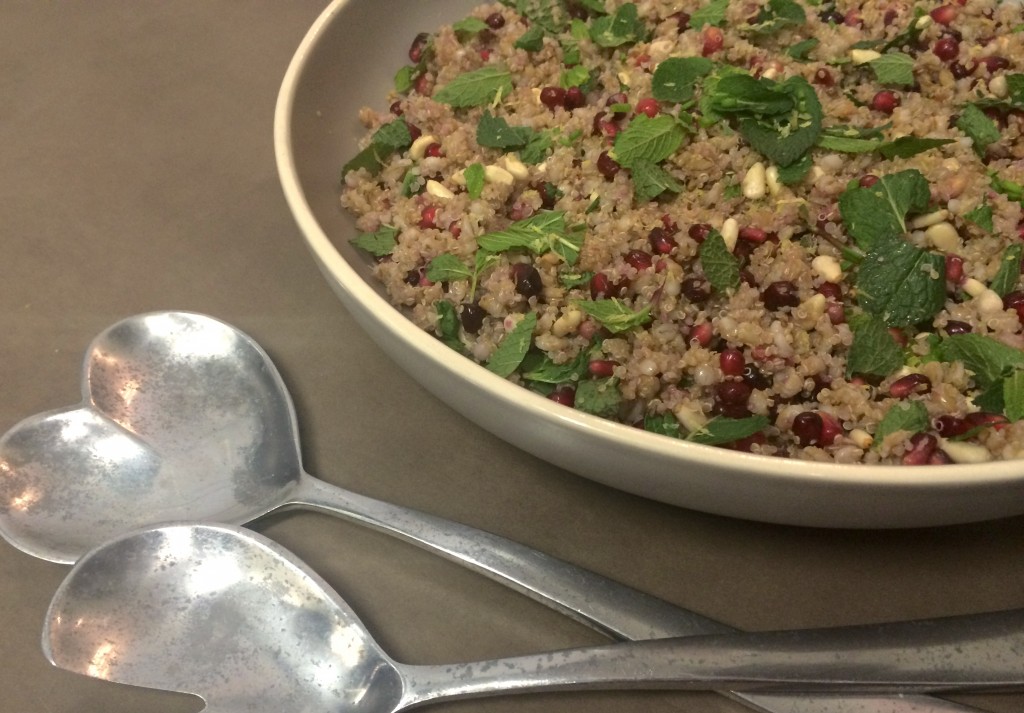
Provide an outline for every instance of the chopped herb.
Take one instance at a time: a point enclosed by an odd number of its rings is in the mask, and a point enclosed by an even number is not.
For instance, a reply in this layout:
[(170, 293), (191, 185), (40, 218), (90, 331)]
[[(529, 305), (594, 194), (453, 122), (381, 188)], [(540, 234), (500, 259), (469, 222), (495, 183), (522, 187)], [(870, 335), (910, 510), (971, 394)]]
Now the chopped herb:
[(856, 281), (859, 304), (867, 311), (881, 318), (888, 326), (903, 327), (931, 320), (945, 306), (945, 261), (943, 256), (926, 251), (900, 238), (888, 236), (875, 241), (873, 249), (866, 254), (859, 268)]
[(972, 140), (974, 150), (978, 155), (983, 157), (989, 145), (1000, 140), (1001, 134), (995, 122), (990, 118), (975, 104), (971, 103), (964, 106), (963, 110), (956, 123), (957, 128)]
[(706, 278), (715, 290), (724, 292), (736, 289), (740, 283), (740, 267), (738, 259), (728, 250), (724, 239), (718, 231), (712, 230), (705, 239), (700, 248), (699, 259)]
[(913, 58), (903, 53), (887, 53), (869, 62), (878, 82), (885, 84), (903, 86), (911, 86), (916, 82), (913, 73), (914, 62)]
[(1011, 347), (991, 337), (978, 334), (969, 333), (949, 336), (940, 343), (940, 353), (944, 361), (961, 361), (969, 371), (973, 372), (975, 380), (983, 389), (999, 382), (1016, 368), (1024, 366), (1024, 351)]
[(761, 415), (756, 415), (745, 418), (737, 419), (719, 416), (711, 419), (701, 428), (687, 435), (686, 440), (692, 442), (707, 445), (721, 445), (733, 442), (753, 435), (767, 428), (770, 424), (769, 418)]
[(399, 229), (389, 226), (385, 226), (373, 233), (361, 233), (350, 241), (354, 246), (371, 254), (377, 257), (384, 257), (390, 255), (398, 244), (396, 238), (399, 233)]
[(469, 268), (457, 257), (449, 253), (444, 253), (433, 258), (426, 268), (425, 276), (433, 282), (442, 282), (458, 280), (470, 280), (475, 272)]
[(859, 315), (857, 319), (851, 321), (853, 340), (848, 353), (846, 374), (847, 379), (856, 374), (887, 376), (902, 367), (904, 363), (903, 352), (890, 333), (885, 323), (880, 318), (869, 315)]
[(655, 99), (666, 102), (683, 103), (692, 100), (697, 81), (711, 72), (714, 67), (714, 63), (706, 58), (696, 57), (674, 57), (665, 60), (658, 64), (652, 77), (652, 93)]
[(752, 24), (741, 30), (750, 34), (761, 35), (771, 34), (785, 28), (802, 26), (806, 21), (806, 14), (803, 8), (792, 0), (769, 0), (754, 19)]
[(690, 19), (690, 27), (694, 29), (700, 29), (705, 25), (720, 26), (724, 24), (728, 8), (729, 0), (711, 0), (708, 4), (692, 13)]
[(809, 151), (799, 160), (788, 166), (778, 167), (778, 177), (780, 182), (785, 185), (795, 185), (803, 181), (809, 173), (813, 165), (813, 159)]
[(610, 299), (586, 300), (578, 302), (577, 306), (611, 332), (617, 334), (625, 332), (648, 323), (651, 319), (650, 308), (646, 307), (639, 311), (634, 311), (619, 299), (611, 298)]
[(606, 418), (615, 418), (618, 414), (622, 401), (622, 397), (617, 386), (617, 380), (613, 378), (606, 379), (593, 379), (580, 381), (576, 388), (575, 400), (574, 405), (577, 410), (594, 415)]
[(526, 164), (531, 165), (535, 165), (543, 162), (547, 156), (553, 144), (552, 131), (542, 131), (540, 132), (534, 132), (525, 146), (519, 150), (520, 159)]
[(676, 438), (681, 438), (682, 436), (680, 425), (678, 420), (673, 414), (669, 413), (659, 414), (649, 413), (644, 415), (643, 426), (644, 430), (649, 432)]
[(452, 27), (460, 41), (464, 41), (468, 38), (481, 32), (488, 28), (487, 24), (481, 19), (474, 17), (469, 17), (454, 23)]
[(684, 190), (684, 185), (657, 164), (641, 159), (633, 162), (630, 168), (635, 197), (638, 202), (646, 202), (654, 199), (666, 192), (678, 194)]
[(528, 52), (535, 52), (540, 51), (543, 47), (543, 39), (545, 35), (544, 29), (538, 25), (532, 25), (521, 35), (514, 45), (517, 48), (522, 49)]
[(559, 281), (562, 286), (569, 289), (588, 285), (593, 277), (594, 273), (588, 271), (586, 272), (563, 272), (558, 275)]
[(513, 87), (511, 71), (502, 66), (487, 66), (477, 70), (461, 74), (435, 92), (433, 96), (434, 100), (457, 108), (465, 108), (483, 106), (511, 93)]
[(413, 85), (414, 78), (418, 68), (414, 66), (402, 66), (396, 73), (394, 80), (395, 91), (401, 94), (405, 94), (409, 92)]
[(562, 73), (559, 82), (561, 87), (567, 89), (574, 87), (580, 87), (584, 91), (588, 91), (593, 82), (593, 78), (589, 70), (581, 64), (566, 70)]
[(637, 161), (647, 161), (653, 163), (659, 163), (676, 152), (682, 144), (685, 136), (685, 131), (680, 123), (672, 116), (662, 115), (652, 118), (644, 114), (640, 114), (632, 120), (626, 128), (616, 136), (614, 146), (615, 159), (623, 166), (630, 167)]
[(522, 362), (530, 347), (537, 321), (537, 314), (532, 312), (524, 315), (511, 331), (507, 333), (492, 354), (486, 365), (487, 369), (498, 375), (506, 378), (516, 371)]
[(365, 169), (372, 175), (377, 175), (383, 167), (384, 163), (396, 152), (409, 147), (412, 143), (412, 138), (407, 125), (403, 120), (396, 119), (380, 127), (371, 138), (370, 144), (360, 152), (344, 166), (342, 172), (343, 176), (351, 171)]
[(595, 44), (607, 48), (615, 48), (628, 43), (634, 43), (645, 40), (647, 36), (647, 30), (644, 21), (639, 18), (637, 6), (633, 3), (626, 3), (618, 8), (614, 15), (597, 18), (591, 23), (590, 37)]
[(987, 202), (983, 202), (979, 206), (964, 214), (964, 219), (976, 225), (985, 231), (990, 233), (994, 230), (993, 215), (993, 209)]
[(574, 264), (578, 258), (584, 237), (580, 229), (567, 229), (564, 211), (543, 211), (521, 221), (513, 223), (504, 230), (481, 235), (477, 240), (479, 246), (491, 252), (501, 252), (518, 248), (527, 249), (538, 255), (553, 251), (560, 255), (567, 264)]
[(956, 142), (952, 139), (945, 139), (905, 136), (884, 144), (877, 149), (886, 159), (901, 158), (908, 158), (928, 150)]
[(821, 43), (817, 38), (810, 38), (796, 43), (786, 50), (787, 55), (796, 60), (802, 62), (810, 61), (809, 54), (812, 51)]
[(1004, 179), (1000, 177), (994, 171), (989, 173), (991, 181), (991, 187), (996, 191), (1006, 196), (1013, 201), (1021, 202), (1024, 201), (1024, 185), (1008, 179)]
[(917, 7), (914, 11), (906, 29), (892, 38), (891, 40), (879, 48), (879, 51), (883, 53), (893, 49), (901, 49), (905, 48), (910, 49), (916, 46), (918, 40), (926, 25), (919, 25), (919, 19), (927, 13), (923, 8)]
[(879, 181), (867, 188), (855, 184), (840, 195), (839, 208), (847, 231), (861, 249), (870, 250), (876, 241), (884, 237), (896, 237), (906, 232), (906, 218), (908, 214), (926, 211), (930, 198), (930, 190), (927, 181), (919, 171), (912, 169), (880, 177)]
[(1018, 243), (1010, 246), (1004, 251), (1000, 266), (989, 287), (1002, 297), (1015, 289), (1019, 281), (1021, 273), (1022, 255), (1024, 251), (1024, 246)]
[(485, 169), (483, 165), (479, 163), (474, 163), (467, 167), (464, 172), (464, 176), (469, 197), (474, 200), (479, 199), (481, 196), (486, 182), (485, 177)]
[(1003, 380), (1003, 397), (1004, 405), (1003, 412), (1010, 421), (1018, 421), (1024, 419), (1024, 370), (1018, 369)]
[(527, 354), (521, 365), (520, 372), (524, 379), (530, 381), (558, 385), (577, 381), (586, 373), (590, 353), (586, 350), (582, 350), (573, 361), (562, 364), (557, 364), (545, 353), (538, 351), (532, 351)]
[(875, 436), (875, 446), (880, 445), (885, 438), (894, 433), (901, 431), (913, 434), (927, 430), (930, 426), (930, 419), (926, 407), (919, 401), (902, 401), (893, 404), (879, 423)]
[(491, 148), (506, 149), (518, 149), (526, 146), (534, 135), (533, 129), (523, 126), (510, 126), (504, 118), (492, 116), (489, 111), (485, 111), (477, 125), (476, 140), (480, 146)]
[(411, 168), (404, 175), (400, 190), (401, 195), (408, 198), (419, 193), (426, 184), (420, 180), (418, 169)]
[(464, 355), (468, 352), (459, 337), (461, 323), (455, 305), (445, 300), (437, 301), (435, 308), (438, 316), (437, 329), (437, 335), (444, 345)]

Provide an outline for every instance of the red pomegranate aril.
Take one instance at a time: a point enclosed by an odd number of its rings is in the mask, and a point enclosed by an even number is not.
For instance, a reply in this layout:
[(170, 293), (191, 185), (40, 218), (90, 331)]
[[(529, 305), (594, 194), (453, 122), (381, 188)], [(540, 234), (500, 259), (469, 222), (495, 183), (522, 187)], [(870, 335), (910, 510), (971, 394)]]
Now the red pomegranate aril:
[(850, 27), (857, 27), (863, 25), (863, 20), (859, 11), (855, 9), (847, 11), (843, 19), (843, 24)]
[(487, 16), (484, 22), (493, 30), (501, 29), (505, 25), (506, 21), (503, 15), (498, 11)]
[(999, 430), (1009, 422), (1004, 415), (982, 412), (967, 414), (963, 419), (968, 431), (978, 428), (989, 427), (993, 427)]
[(951, 62), (949, 65), (949, 70), (955, 79), (962, 79), (970, 75), (972, 70), (961, 62)]
[(726, 447), (735, 450), (745, 452), (752, 452), (755, 445), (764, 445), (768, 439), (762, 431), (756, 433), (726, 445)]
[(1024, 291), (1013, 291), (1004, 296), (1003, 301), (1003, 308), (1009, 310), (1014, 310), (1017, 314), (1020, 321), (1024, 324)]
[(539, 295), (543, 289), (543, 283), (539, 273), (535, 267), (528, 263), (517, 263), (512, 266), (512, 276), (515, 282), (515, 288), (518, 293), (528, 298)]
[(817, 287), (817, 292), (823, 295), (828, 299), (835, 302), (841, 301), (843, 296), (841, 284), (832, 282), (825, 282)]
[(943, 36), (937, 40), (932, 49), (933, 54), (941, 60), (947, 62), (952, 60), (959, 56), (959, 43), (953, 36)]
[(883, 24), (887, 26), (891, 25), (896, 19), (898, 15), (897, 10), (890, 8), (884, 13), (883, 18)]
[(555, 389), (548, 397), (551, 400), (559, 404), (570, 407), (573, 407), (575, 403), (575, 389), (568, 386), (562, 386)]
[(919, 394), (928, 393), (931, 389), (931, 380), (926, 376), (919, 373), (912, 373), (898, 379), (891, 384), (889, 388), (889, 393), (891, 397), (902, 399), (914, 394)]
[(738, 349), (734, 348), (728, 348), (720, 353), (719, 358), (721, 372), (728, 376), (742, 376), (745, 364), (745, 359), (742, 352)]
[(677, 24), (677, 28), (680, 33), (685, 31), (689, 28), (691, 17), (690, 13), (679, 11), (670, 16), (671, 19), (675, 19)]
[(751, 226), (740, 228), (737, 236), (743, 240), (756, 243), (763, 243), (768, 239), (769, 235), (766, 231), (760, 228)]
[(680, 289), (683, 296), (692, 303), (697, 304), (701, 304), (707, 301), (711, 295), (710, 285), (705, 279), (697, 277), (690, 277), (683, 280)]
[(949, 320), (946, 325), (945, 330), (948, 336), (952, 336), (954, 335), (971, 333), (973, 330), (971, 325), (966, 322), (955, 320)]
[(692, 225), (688, 230), (689, 237), (699, 243), (703, 243), (713, 229), (711, 225), (703, 223)]
[(813, 446), (820, 445), (823, 427), (823, 418), (816, 412), (810, 411), (806, 411), (797, 415), (794, 419), (791, 429), (798, 442), (801, 447)]
[(426, 32), (417, 34), (409, 48), (408, 55), (409, 59), (416, 65), (422, 60), (424, 51), (429, 43), (430, 35)]
[(616, 361), (605, 359), (595, 359), (588, 362), (588, 371), (592, 376), (601, 377), (610, 377), (614, 375), (614, 368), (619, 365)]
[(430, 96), (433, 89), (433, 79), (426, 73), (420, 73), (415, 79), (413, 83), (413, 90), (418, 94), (422, 96)]
[(718, 384), (715, 388), (715, 401), (719, 412), (727, 417), (740, 418), (749, 415), (747, 403), (752, 391), (748, 385), (741, 381), (726, 381)]
[(677, 246), (676, 240), (671, 236), (666, 228), (656, 227), (649, 232), (648, 241), (652, 249), (655, 254), (664, 255), (670, 254)]
[(955, 20), (957, 13), (956, 8), (950, 5), (943, 5), (933, 9), (930, 13), (931, 19), (938, 24), (946, 26), (950, 25)]
[(703, 322), (692, 327), (688, 335), (688, 339), (691, 343), (695, 343), (700, 346), (707, 347), (711, 342), (714, 336), (712, 324), (708, 322)]
[(435, 158), (442, 156), (442, 148), (441, 144), (436, 142), (429, 144), (425, 150), (425, 156)]
[(943, 450), (937, 448), (929, 458), (928, 465), (945, 465), (953, 463), (952, 458)]
[(873, 174), (866, 174), (859, 179), (858, 184), (861, 187), (868, 188), (876, 184), (880, 180), (878, 176)]
[(596, 165), (599, 171), (606, 180), (612, 181), (622, 168), (610, 155), (609, 152), (605, 151), (599, 155)]
[(630, 250), (625, 257), (625, 261), (636, 270), (641, 271), (651, 268), (653, 265), (653, 260), (651, 255), (641, 250)]
[(458, 239), (461, 235), (462, 228), (458, 221), (454, 221), (448, 225), (448, 231), (452, 236), (453, 238)]
[(702, 56), (707, 57), (722, 49), (724, 43), (724, 35), (721, 29), (713, 26), (706, 26), (703, 32)]
[(822, 446), (829, 446), (833, 444), (838, 437), (842, 434), (843, 430), (842, 426), (836, 417), (829, 413), (825, 412), (819, 412), (823, 424), (822, 428), (821, 443)]
[(788, 281), (778, 281), (770, 284), (762, 291), (761, 296), (763, 302), (767, 308), (774, 311), (787, 307), (797, 307), (800, 303), (800, 298), (795, 284)]
[(436, 206), (428, 205), (421, 210), (421, 216), (418, 225), (421, 229), (437, 228), (436, 220), (440, 209)]
[(752, 364), (744, 364), (740, 375), (744, 382), (753, 389), (763, 390), (771, 387), (771, 380), (755, 366)]
[(830, 87), (834, 85), (834, 78), (831, 72), (825, 68), (819, 68), (815, 73), (813, 77), (813, 82), (819, 86)]
[(882, 90), (875, 94), (870, 103), (870, 107), (874, 110), (891, 115), (895, 109), (900, 105), (900, 99), (897, 94), (889, 90)]
[(945, 438), (952, 438), (966, 433), (970, 428), (965, 420), (951, 415), (944, 415), (935, 419), (933, 423), (933, 427), (939, 435)]
[(409, 132), (412, 141), (414, 141), (422, 136), (422, 130), (417, 126), (406, 122), (407, 129)]
[(589, 286), (592, 299), (620, 297), (624, 295), (628, 287), (628, 280), (622, 280), (618, 282), (612, 282), (608, 275), (601, 273), (597, 273), (590, 280)]
[(989, 73), (993, 73), (1010, 67), (1010, 62), (1006, 57), (1000, 56), (988, 56), (977, 59), (971, 69), (975, 70), (980, 66), (984, 66)]
[(540, 102), (552, 110), (559, 107), (564, 107), (566, 96), (566, 90), (560, 87), (552, 86), (545, 86), (540, 93)]
[(389, 110), (390, 113), (395, 116), (401, 116), (404, 114), (404, 110), (402, 106), (401, 101), (395, 101), (390, 105)]
[(462, 306), (460, 317), (460, 321), (464, 330), (468, 333), (475, 334), (482, 328), (486, 313), (477, 303), (469, 303)]
[(910, 442), (910, 449), (903, 455), (902, 462), (905, 465), (923, 465), (927, 464), (934, 453), (938, 444), (937, 439), (933, 434), (918, 433), (911, 437)]
[(826, 305), (826, 314), (828, 315), (830, 322), (834, 325), (842, 324), (845, 323), (845, 307), (842, 303), (834, 302)]
[(571, 87), (566, 90), (565, 99), (565, 108), (570, 110), (582, 107), (586, 105), (586, 97), (583, 91), (580, 87)]
[(961, 256), (953, 254), (947, 254), (945, 257), (945, 272), (946, 280), (954, 284), (960, 284), (964, 279), (964, 260)]
[(638, 101), (635, 107), (636, 114), (644, 114), (651, 118), (657, 117), (660, 112), (660, 104), (655, 98), (645, 98)]

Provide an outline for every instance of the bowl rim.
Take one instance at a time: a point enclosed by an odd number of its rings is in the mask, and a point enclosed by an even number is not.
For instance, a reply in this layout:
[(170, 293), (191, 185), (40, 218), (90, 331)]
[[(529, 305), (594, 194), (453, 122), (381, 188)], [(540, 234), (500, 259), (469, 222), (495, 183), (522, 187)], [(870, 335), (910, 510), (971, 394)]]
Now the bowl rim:
[[(1014, 468), (1014, 460), (995, 460), (979, 463), (914, 466), (854, 464), (802, 460), (753, 454), (682, 441), (588, 414), (561, 405), (498, 376), (470, 359), (459, 357), (460, 376), (485, 395), (503, 403), (535, 412), (542, 420), (600, 437), (616, 447), (651, 452), (666, 460), (697, 467), (706, 466), (757, 475), (784, 483), (811, 483), (849, 488), (931, 490), (949, 489), (957, 486), (988, 487), (1024, 481), (1024, 467)], [(406, 344), (419, 358), (428, 360), (439, 369), (453, 371), (451, 349), (419, 328), (364, 280), (340, 253), (317, 220), (303, 193), (290, 136), (297, 88), (312, 51), (323, 32), (337, 14), (353, 0), (332, 0), (307, 31), (288, 65), (275, 103), (273, 137), (279, 178), (288, 206), (310, 251), (350, 298), (370, 308), (391, 336)]]

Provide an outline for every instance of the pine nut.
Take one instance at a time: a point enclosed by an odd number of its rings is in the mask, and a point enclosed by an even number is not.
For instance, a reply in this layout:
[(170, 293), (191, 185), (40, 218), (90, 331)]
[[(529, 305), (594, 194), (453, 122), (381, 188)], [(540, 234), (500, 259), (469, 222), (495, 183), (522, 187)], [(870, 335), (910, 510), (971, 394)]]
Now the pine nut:
[(426, 192), (430, 195), (443, 200), (448, 200), (454, 197), (455, 194), (438, 181), (432, 179), (427, 181), (426, 186)]
[(854, 65), (865, 64), (881, 57), (880, 53), (874, 50), (866, 49), (852, 49), (850, 52), (850, 57)]
[(839, 282), (843, 274), (840, 262), (832, 256), (824, 255), (819, 255), (813, 259), (811, 265), (815, 273), (827, 282)]
[(742, 192), (745, 197), (752, 200), (756, 200), (762, 198), (766, 195), (766, 172), (765, 165), (761, 162), (756, 162), (747, 171), (741, 183)]
[(992, 460), (992, 456), (989, 450), (984, 446), (966, 442), (943, 439), (941, 443), (942, 450), (956, 463), (962, 463), (975, 464), (985, 462)]
[(968, 278), (961, 285), (962, 289), (969, 295), (973, 297), (978, 297), (987, 289), (986, 285), (973, 278)]
[(949, 211), (945, 209), (941, 209), (924, 215), (918, 216), (911, 220), (909, 224), (912, 229), (918, 230), (922, 230), (944, 221), (946, 221), (949, 215)]
[(409, 150), (410, 157), (417, 161), (423, 159), (427, 148), (434, 143), (438, 143), (436, 138), (431, 135), (422, 135), (413, 142)]
[(503, 168), (495, 165), (489, 165), (485, 167), (485, 180), (488, 182), (511, 187), (514, 183), (514, 178), (512, 174)]
[(720, 232), (729, 251), (732, 252), (734, 249), (738, 240), (739, 228), (737, 220), (733, 218), (729, 218), (724, 221)]
[(777, 166), (772, 165), (767, 168), (765, 174), (767, 188), (770, 195), (775, 196), (781, 191), (782, 185), (779, 179), (779, 170)]
[(954, 226), (946, 220), (935, 224), (929, 227), (925, 231), (925, 236), (934, 247), (945, 252), (957, 252), (962, 246), (960, 235)]
[(530, 173), (528, 168), (518, 157), (513, 154), (507, 154), (501, 159), (505, 169), (516, 179), (522, 181), (529, 179)]

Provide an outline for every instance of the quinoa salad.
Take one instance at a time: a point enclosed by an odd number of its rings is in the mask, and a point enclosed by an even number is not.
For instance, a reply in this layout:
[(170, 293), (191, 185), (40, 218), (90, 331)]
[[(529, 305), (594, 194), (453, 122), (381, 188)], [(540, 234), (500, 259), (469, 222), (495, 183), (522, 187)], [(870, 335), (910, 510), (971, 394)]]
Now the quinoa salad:
[(374, 259), (374, 275), (410, 319), (465, 357), (560, 404), (665, 436), (767, 455), (820, 461), (920, 465), (1024, 458), (1024, 291), (1021, 278), (1024, 247), (1024, 15), (1020, 3), (983, 0), (845, 2), (841, 0), (503, 0), (410, 38), (408, 58), (395, 58), (394, 87), (358, 116), (367, 129), (360, 150), (342, 170), (341, 204), (356, 217), (356, 246)]

